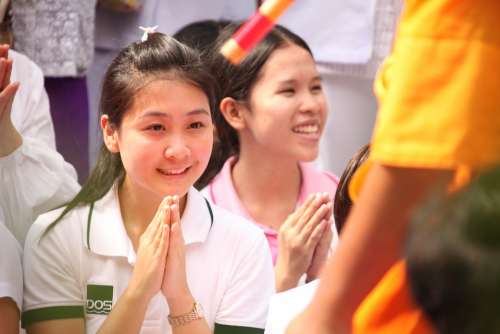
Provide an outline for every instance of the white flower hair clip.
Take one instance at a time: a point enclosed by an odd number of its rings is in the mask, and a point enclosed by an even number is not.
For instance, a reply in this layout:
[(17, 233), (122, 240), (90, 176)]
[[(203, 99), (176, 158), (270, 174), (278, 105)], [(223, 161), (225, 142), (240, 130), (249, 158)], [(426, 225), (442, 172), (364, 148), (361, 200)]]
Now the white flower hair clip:
[(153, 33), (155, 32), (158, 27), (158, 25), (151, 27), (145, 27), (139, 26), (139, 29), (145, 32), (143, 34), (141, 40), (143, 42), (147, 41), (148, 37), (148, 34)]

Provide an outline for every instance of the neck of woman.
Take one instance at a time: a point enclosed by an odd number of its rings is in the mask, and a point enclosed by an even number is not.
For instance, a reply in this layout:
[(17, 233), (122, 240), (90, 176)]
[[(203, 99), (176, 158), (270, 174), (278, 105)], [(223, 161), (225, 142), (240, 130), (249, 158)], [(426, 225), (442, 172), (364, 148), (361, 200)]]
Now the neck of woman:
[(281, 156), (267, 150), (252, 150), (242, 147), (237, 161), (233, 167), (232, 172), (233, 183), (236, 190), (241, 201), (247, 209), (253, 205), (270, 205), (287, 203), (286, 205), (293, 208), (298, 198), (301, 184), (301, 174), (298, 161), (285, 156)]

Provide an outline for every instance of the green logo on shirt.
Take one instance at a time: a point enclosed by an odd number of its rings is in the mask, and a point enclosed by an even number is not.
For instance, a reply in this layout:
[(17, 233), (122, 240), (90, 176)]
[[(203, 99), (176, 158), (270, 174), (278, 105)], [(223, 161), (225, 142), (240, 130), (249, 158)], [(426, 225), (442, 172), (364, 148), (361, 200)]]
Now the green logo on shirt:
[(109, 314), (112, 308), (113, 294), (113, 286), (105, 285), (99, 285), (87, 284), (87, 290), (86, 313), (89, 314), (96, 314), (100, 315), (105, 314)]

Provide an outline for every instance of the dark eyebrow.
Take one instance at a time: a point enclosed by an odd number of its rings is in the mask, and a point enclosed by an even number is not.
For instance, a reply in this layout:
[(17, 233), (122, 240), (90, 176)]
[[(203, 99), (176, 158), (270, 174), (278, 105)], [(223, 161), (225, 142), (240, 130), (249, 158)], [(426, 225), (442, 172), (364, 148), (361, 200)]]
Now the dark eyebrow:
[(293, 84), (297, 81), (293, 79), (290, 79), (286, 80), (278, 81), (278, 84), (281, 85), (289, 84)]
[(203, 108), (199, 108), (201, 109), (196, 109), (189, 112), (185, 115), (190, 116), (195, 115), (204, 114), (208, 116), (211, 116), (210, 112)]
[[(154, 117), (165, 117), (169, 118), (171, 117), (168, 113), (157, 111), (148, 111), (139, 117), (139, 118)], [(201, 114), (205, 114), (210, 117), (210, 112), (203, 108), (199, 108), (201, 109), (195, 109), (186, 113), (186, 116), (189, 116)]]
[[(280, 81), (277, 83), (281, 85), (288, 84), (292, 84), (296, 83), (297, 80), (293, 79), (289, 79), (287, 80)], [(318, 75), (318, 76), (313, 77), (311, 80), (311, 82), (316, 81), (322, 81), (322, 77)]]
[(148, 117), (169, 117), (171, 116), (166, 113), (157, 111), (149, 111), (143, 114), (139, 117), (140, 119)]

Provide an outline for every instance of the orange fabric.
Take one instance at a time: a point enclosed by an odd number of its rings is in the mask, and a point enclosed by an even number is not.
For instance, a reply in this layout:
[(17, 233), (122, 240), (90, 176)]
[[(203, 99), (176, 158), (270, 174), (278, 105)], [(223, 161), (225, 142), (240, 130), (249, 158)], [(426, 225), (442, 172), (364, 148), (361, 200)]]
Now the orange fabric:
[(387, 334), (401, 334), (406, 333), (417, 334), (430, 334), (435, 332), (430, 324), (414, 304), (409, 289), (406, 285), (406, 264), (402, 261), (396, 264), (384, 277), (381, 284), (375, 289), (370, 294), (362, 305), (357, 311), (353, 320), (354, 328), (354, 333)]
[[(500, 11), (500, 2), (488, 0), (407, 0), (392, 54), (383, 66), (374, 87), (380, 103), (380, 108), (372, 141), (370, 160), (393, 166), (406, 167), (451, 169), (456, 171), (454, 187), (462, 185), (477, 171), (500, 162), (500, 25), (498, 15)], [(359, 307), (353, 319), (353, 332), (358, 333), (432, 333), (432, 328), (412, 301), (407, 284), (404, 262), (400, 262), (389, 271)], [(366, 168), (360, 168), (360, 175), (355, 175), (349, 191), (353, 194), (359, 193), (363, 177), (369, 168), (369, 161)]]
[(498, 17), (500, 10), (500, 2), (488, 0), (408, 0), (406, 4), (392, 55), (386, 62), (376, 82), (375, 89), (381, 105), (372, 141), (371, 159), (393, 166), (455, 169), (462, 165), (475, 169), (488, 166), (500, 161), (500, 75), (500, 25)]

